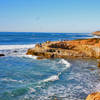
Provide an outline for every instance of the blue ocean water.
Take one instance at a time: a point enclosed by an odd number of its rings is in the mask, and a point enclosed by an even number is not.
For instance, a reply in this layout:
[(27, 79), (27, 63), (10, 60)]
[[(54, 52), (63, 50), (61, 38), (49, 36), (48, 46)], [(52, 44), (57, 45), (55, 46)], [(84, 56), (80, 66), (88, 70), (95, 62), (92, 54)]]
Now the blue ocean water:
[(92, 37), (92, 35), (88, 33), (39, 33), (25, 32), (0, 32), (0, 45), (7, 44), (5, 45), (9, 44), (11, 45), (12, 44), (19, 44), (17, 45), (22, 44), (28, 44), (39, 43), (47, 41), (51, 41), (62, 40), (67, 40), (71, 39), (69, 40), (74, 39), (81, 38)]
[(94, 59), (56, 59), (52, 60), (52, 59), (37, 60), (36, 57), (28, 56), (25, 54), (28, 48), (33, 48), (36, 43), (41, 43), (47, 41), (68, 40), (78, 39), (85, 38), (92, 38), (93, 36), (89, 33), (35, 33), (29, 32), (31, 33), (25, 32), (0, 32), (0, 53), (3, 53), (7, 56), (3, 57), (0, 57), (0, 100), (56, 100), (54, 99), (61, 100), (85, 100), (86, 96), (90, 93), (93, 92), (100, 91), (100, 69), (97, 68), (97, 61)]

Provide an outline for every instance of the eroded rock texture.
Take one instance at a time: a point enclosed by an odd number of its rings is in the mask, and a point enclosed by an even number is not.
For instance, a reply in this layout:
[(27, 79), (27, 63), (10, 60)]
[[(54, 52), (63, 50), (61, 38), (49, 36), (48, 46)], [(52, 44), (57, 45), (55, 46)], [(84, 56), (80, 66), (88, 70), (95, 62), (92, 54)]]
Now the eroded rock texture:
[(98, 38), (93, 38), (89, 39), (82, 39), (67, 41), (54, 41), (52, 42), (48, 41), (42, 44), (37, 44), (35, 47), (35, 48), (30, 49), (27, 51), (27, 55), (32, 55), (39, 56), (41, 58), (61, 58), (74, 57), (89, 58), (98, 58), (99, 60), (100, 56), (100, 39)]

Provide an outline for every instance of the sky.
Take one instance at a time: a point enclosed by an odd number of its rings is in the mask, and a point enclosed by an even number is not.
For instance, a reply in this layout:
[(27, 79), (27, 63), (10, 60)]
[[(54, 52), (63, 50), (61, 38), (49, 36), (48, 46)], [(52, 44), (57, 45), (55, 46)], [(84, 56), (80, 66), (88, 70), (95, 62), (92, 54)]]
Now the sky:
[(0, 0), (0, 32), (57, 32), (74, 33), (72, 32), (79, 33), (84, 33), (96, 31), (100, 30), (100, 0)]

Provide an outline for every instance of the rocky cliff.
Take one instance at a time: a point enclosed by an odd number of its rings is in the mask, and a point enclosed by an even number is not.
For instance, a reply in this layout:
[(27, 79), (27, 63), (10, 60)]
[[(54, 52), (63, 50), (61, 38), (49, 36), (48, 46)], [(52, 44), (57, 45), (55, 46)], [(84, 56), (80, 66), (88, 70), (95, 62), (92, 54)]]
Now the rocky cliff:
[(34, 47), (36, 48), (29, 49), (27, 52), (27, 55), (34, 55), (39, 57), (37, 58), (63, 58), (74, 57), (89, 58), (100, 58), (100, 39), (98, 38), (93, 38), (89, 39), (82, 39), (67, 41), (51, 41), (53, 42), (48, 41), (42, 44), (38, 44)]

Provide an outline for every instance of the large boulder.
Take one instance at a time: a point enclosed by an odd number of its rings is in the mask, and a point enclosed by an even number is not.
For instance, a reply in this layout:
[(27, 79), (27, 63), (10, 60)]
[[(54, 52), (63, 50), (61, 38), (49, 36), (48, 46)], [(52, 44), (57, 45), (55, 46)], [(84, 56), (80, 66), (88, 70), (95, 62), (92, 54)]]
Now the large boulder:
[(100, 92), (95, 92), (97, 93), (93, 93), (89, 95), (88, 96), (86, 99), (87, 100), (100, 100)]
[(97, 32), (93, 32), (93, 36), (94, 35), (100, 36), (100, 31), (95, 31)]

